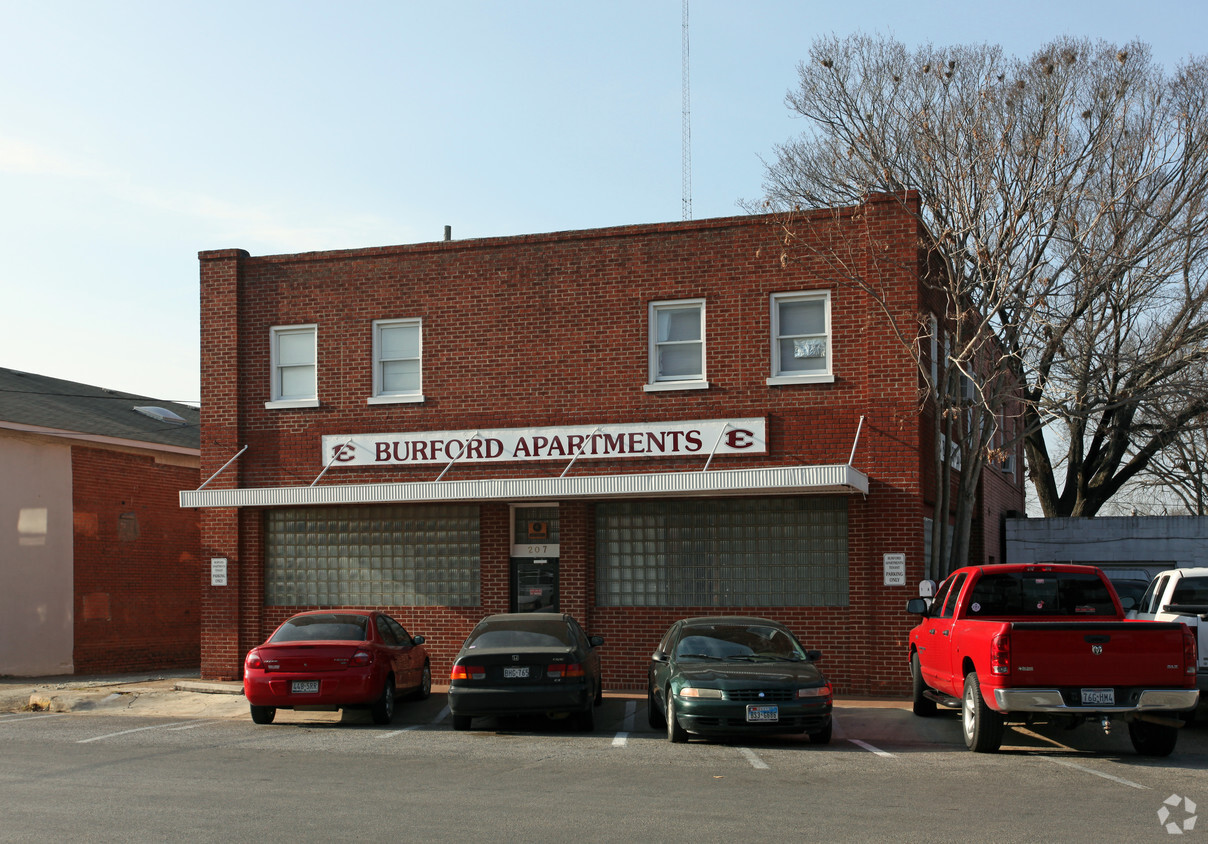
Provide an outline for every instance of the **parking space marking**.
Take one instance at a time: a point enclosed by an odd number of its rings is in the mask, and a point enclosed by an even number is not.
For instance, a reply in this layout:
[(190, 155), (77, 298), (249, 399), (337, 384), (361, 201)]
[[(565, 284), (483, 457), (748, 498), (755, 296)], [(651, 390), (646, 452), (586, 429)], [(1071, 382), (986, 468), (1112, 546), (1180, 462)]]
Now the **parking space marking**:
[(1066, 760), (1045, 756), (1038, 756), (1035, 758), (1042, 758), (1057, 764), (1095, 775), (1139, 790), (1150, 790), (1150, 787), (1139, 784), (1126, 779), (1089, 768)]
[(131, 729), (103, 735), (77, 741), (77, 743), (88, 743), (137, 732), (158, 729), (177, 727), (188, 724), (197, 724), (204, 723), (204, 719), (197, 719), (196, 721), (176, 722), (167, 724), (155, 725)]
[(417, 730), (438, 725), (447, 718), (450, 713), (450, 708), (446, 705), (440, 711), (431, 721), (425, 724), (414, 724), (401, 729), (380, 734), (374, 738), (378, 740), (399, 735), (404, 732)]
[(738, 747), (739, 752), (746, 758), (753, 768), (762, 770), (769, 769), (769, 765), (762, 760), (756, 753), (750, 749), (745, 747)]
[(0, 717), (0, 724), (22, 722), (47, 718), (51, 718), (62, 717), (68, 713), (52, 713), (37, 715), (26, 715), (22, 713), (14, 713), (10, 716)]
[(623, 730), (617, 732), (612, 740), (612, 747), (623, 747), (627, 745), (628, 737), (634, 730), (634, 723), (637, 705), (635, 701), (627, 701), (625, 707), (625, 713), (622, 724)]
[(895, 754), (879, 749), (872, 745), (857, 739), (846, 739), (850, 742), (869, 752), (884, 758), (895, 758)]

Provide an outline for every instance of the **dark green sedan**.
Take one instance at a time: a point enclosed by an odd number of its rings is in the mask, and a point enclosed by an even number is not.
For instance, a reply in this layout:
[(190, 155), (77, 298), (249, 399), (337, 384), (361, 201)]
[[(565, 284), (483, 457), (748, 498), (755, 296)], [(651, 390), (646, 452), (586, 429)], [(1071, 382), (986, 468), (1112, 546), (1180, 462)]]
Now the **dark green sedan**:
[(648, 675), (648, 716), (651, 727), (665, 729), (670, 742), (685, 742), (690, 734), (709, 735), (807, 733), (812, 743), (825, 744), (831, 740), (833, 696), (832, 688), (817, 665), (822, 653), (805, 649), (785, 625), (762, 618), (725, 616), (688, 618), (673, 623), (651, 657)]

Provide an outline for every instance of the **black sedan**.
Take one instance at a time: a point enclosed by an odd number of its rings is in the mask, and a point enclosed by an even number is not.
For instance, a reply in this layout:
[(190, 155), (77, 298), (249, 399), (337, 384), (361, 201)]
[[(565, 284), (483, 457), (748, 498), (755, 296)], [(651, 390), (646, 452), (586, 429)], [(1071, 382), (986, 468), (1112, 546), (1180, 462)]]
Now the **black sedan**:
[(831, 686), (815, 663), (822, 657), (818, 650), (806, 651), (788, 628), (774, 621), (749, 617), (702, 617), (679, 620), (671, 626), (652, 655), (648, 676), (648, 716), (651, 727), (664, 728), (671, 742), (685, 742), (690, 733), (699, 735), (807, 733), (812, 743), (826, 744), (831, 740), (833, 695)]
[(567, 614), (517, 613), (492, 615), (482, 620), (468, 636), (455, 660), (451, 674), (448, 696), (454, 730), (468, 730), (474, 717), (546, 714), (556, 717), (573, 716), (578, 728), (587, 732), (594, 728), (594, 707), (602, 702), (600, 658), (597, 648), (604, 643), (600, 636), (588, 636), (574, 618)]

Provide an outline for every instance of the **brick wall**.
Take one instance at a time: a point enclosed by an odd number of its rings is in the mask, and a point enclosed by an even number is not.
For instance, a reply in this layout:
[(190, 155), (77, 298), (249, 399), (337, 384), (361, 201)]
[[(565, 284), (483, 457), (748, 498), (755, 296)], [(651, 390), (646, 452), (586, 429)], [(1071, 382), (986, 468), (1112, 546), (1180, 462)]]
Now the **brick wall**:
[[(846, 463), (855, 445), (853, 464), (872, 478), (869, 496), (848, 496), (851, 606), (844, 608), (726, 608), (783, 618), (826, 657), (827, 668), (845, 691), (876, 692), (905, 689), (906, 602), (922, 574), (922, 529), (925, 506), (920, 463), (917, 369), (883, 318), (886, 309), (901, 326), (917, 326), (920, 309), (918, 224), (894, 201), (836, 213), (821, 213), (796, 220), (796, 241), (846, 244), (844, 267), (806, 247), (786, 252), (781, 220), (750, 217), (296, 255), (252, 257), (239, 250), (202, 253), (203, 475), (207, 477), (246, 444), (248, 451), (210, 487), (306, 486), (323, 471), (320, 438), (327, 434), (450, 430), (765, 416), (768, 423), (768, 455), (714, 458), (712, 468)], [(205, 676), (238, 676), (243, 652), (296, 608), (263, 608), (260, 512), (203, 511), (203, 557), (227, 556), (233, 576), (228, 587), (203, 587), (202, 663)], [(605, 638), (606, 681), (612, 688), (644, 685), (646, 659), (670, 620), (713, 608), (619, 609), (594, 607), (593, 506), (562, 501), (560, 578), (563, 607)], [(772, 293), (827, 290), (830, 294), (835, 382), (769, 387), (769, 305)], [(410, 630), (429, 636), (438, 680), (469, 627), (485, 614), (508, 609), (507, 505), (485, 502), (482, 511), (481, 608), (390, 608)], [(648, 392), (647, 333), (650, 301), (705, 298), (708, 390)], [(373, 319), (423, 319), (423, 403), (370, 405)], [(318, 324), (318, 408), (268, 410), (271, 327), (306, 323)], [(322, 484), (434, 481), (440, 467), (333, 467)], [(700, 469), (703, 458), (577, 461), (574, 472), (609, 474)], [(456, 463), (444, 479), (558, 476), (566, 460), (522, 465)], [(903, 552), (907, 558), (907, 587), (883, 586), (883, 556)], [(885, 286), (880, 306), (846, 282), (844, 273), (877, 274)]]
[(152, 456), (77, 446), (72, 448), (74, 550), (74, 668), (77, 673), (111, 673), (197, 666), (200, 658), (199, 522), (197, 512), (180, 508), (177, 495), (181, 489), (195, 489), (199, 483), (198, 468), (157, 461)]

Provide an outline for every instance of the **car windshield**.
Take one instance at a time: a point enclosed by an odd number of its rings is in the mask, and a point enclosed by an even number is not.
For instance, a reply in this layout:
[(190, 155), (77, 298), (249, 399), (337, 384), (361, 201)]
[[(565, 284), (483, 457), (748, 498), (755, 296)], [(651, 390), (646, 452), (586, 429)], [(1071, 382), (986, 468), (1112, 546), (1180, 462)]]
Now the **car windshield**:
[(316, 615), (299, 616), (288, 620), (269, 638), (269, 643), (305, 641), (367, 641), (367, 617), (363, 616), (343, 614), (322, 614)]
[(571, 634), (567, 624), (560, 622), (553, 623), (535, 618), (482, 622), (472, 633), (467, 643), (467, 648), (513, 648), (517, 649), (530, 648), (565, 647), (573, 645)]
[(1117, 609), (1106, 586), (1096, 574), (1065, 572), (1021, 572), (984, 574), (974, 587), (969, 603), (969, 614), (975, 616), (1003, 615), (1020, 616), (1094, 615), (1115, 615)]
[(675, 658), (680, 659), (728, 659), (751, 660), (759, 659), (801, 661), (807, 658), (798, 642), (785, 630), (765, 625), (718, 624), (705, 626), (693, 626), (685, 629), (675, 649)]

